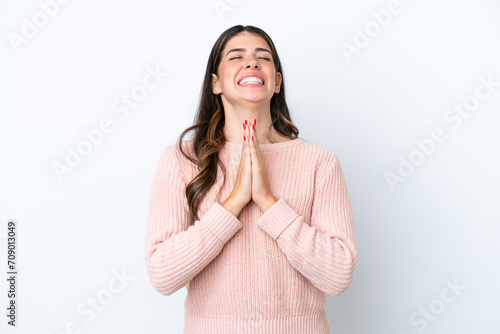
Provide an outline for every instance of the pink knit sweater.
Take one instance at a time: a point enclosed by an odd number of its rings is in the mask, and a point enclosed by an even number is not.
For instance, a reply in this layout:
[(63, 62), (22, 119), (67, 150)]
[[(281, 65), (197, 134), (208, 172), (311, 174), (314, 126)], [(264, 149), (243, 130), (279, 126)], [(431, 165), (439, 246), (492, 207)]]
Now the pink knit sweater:
[[(352, 209), (341, 165), (335, 153), (301, 138), (285, 142), (259, 145), (270, 188), (277, 202), (264, 213), (253, 201), (248, 202), (237, 218), (221, 205), (233, 189), (241, 156), (242, 144), (227, 142), (218, 154), (226, 168), (226, 184), (222, 188), (223, 178), (220, 167), (216, 182), (201, 203), (195, 225), (189, 227), (189, 213), (185, 190), (186, 186), (197, 174), (197, 167), (183, 157), (175, 145), (166, 146), (161, 155), (151, 188), (145, 243), (145, 261), (151, 283), (162, 295), (171, 295), (186, 285), (187, 289), (184, 317), (184, 334), (264, 333), (269, 334), (312, 334), (329, 333), (330, 329), (325, 308), (327, 294), (334, 296), (342, 294), (352, 282), (357, 257)], [(192, 152), (192, 141), (182, 142), (188, 154)]]

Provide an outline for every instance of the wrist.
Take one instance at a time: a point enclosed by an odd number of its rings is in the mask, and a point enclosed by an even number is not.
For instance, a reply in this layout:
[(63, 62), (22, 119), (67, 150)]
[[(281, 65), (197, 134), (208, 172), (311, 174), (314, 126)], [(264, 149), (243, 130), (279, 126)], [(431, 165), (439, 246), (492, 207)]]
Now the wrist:
[(264, 213), (272, 207), (277, 201), (272, 195), (271, 197), (266, 200), (261, 207), (261, 211)]
[(243, 207), (238, 201), (233, 198), (234, 197), (229, 196), (221, 205), (229, 211), (236, 217), (238, 217)]

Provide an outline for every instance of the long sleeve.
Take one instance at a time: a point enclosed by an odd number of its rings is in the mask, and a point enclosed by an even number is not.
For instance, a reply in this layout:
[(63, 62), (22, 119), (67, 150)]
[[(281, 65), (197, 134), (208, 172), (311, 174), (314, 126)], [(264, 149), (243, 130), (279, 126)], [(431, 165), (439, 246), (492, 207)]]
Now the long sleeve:
[(189, 218), (188, 203), (185, 195), (186, 183), (181, 172), (175, 146), (171, 144), (162, 151), (154, 177), (149, 199), (145, 246), (145, 262), (150, 280), (155, 289), (164, 295), (170, 295), (186, 285), (220, 253), (223, 247), (242, 226), (240, 221), (220, 204), (215, 202), (207, 212), (195, 222), (194, 226), (189, 226)]
[(355, 244), (354, 221), (351, 205), (341, 165), (336, 155), (332, 152), (329, 156), (328, 163), (319, 174), (314, 193), (310, 224), (305, 223), (303, 216), (299, 215), (282, 197), (260, 217), (257, 225), (275, 240), (280, 248), (285, 254), (291, 265), (310, 281), (317, 288), (326, 293), (335, 296), (339, 295), (346, 291), (352, 281), (357, 258), (357, 253)]

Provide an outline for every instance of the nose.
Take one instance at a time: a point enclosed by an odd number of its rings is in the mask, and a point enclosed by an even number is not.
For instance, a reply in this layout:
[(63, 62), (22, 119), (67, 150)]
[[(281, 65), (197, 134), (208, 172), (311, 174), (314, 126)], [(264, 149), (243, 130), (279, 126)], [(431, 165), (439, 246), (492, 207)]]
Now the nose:
[(250, 68), (248, 67), (253, 68), (259, 68), (260, 66), (258, 62), (254, 56), (250, 56), (248, 62), (247, 66), (245, 67)]

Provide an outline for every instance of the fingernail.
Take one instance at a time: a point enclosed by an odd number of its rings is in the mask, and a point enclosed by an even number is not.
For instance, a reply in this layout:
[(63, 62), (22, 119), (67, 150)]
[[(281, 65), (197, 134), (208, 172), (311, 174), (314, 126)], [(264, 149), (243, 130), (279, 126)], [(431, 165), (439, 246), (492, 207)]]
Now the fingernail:
[(254, 141), (254, 137), (252, 135), (252, 141)]
[(255, 124), (253, 124), (253, 131), (255, 128)]
[(247, 124), (247, 120), (245, 118), (245, 124)]
[(244, 123), (243, 126), (244, 130), (246, 130), (246, 127)]
[(254, 126), (256, 123), (256, 118), (254, 121)]
[(246, 138), (243, 134), (244, 141), (246, 141)]

